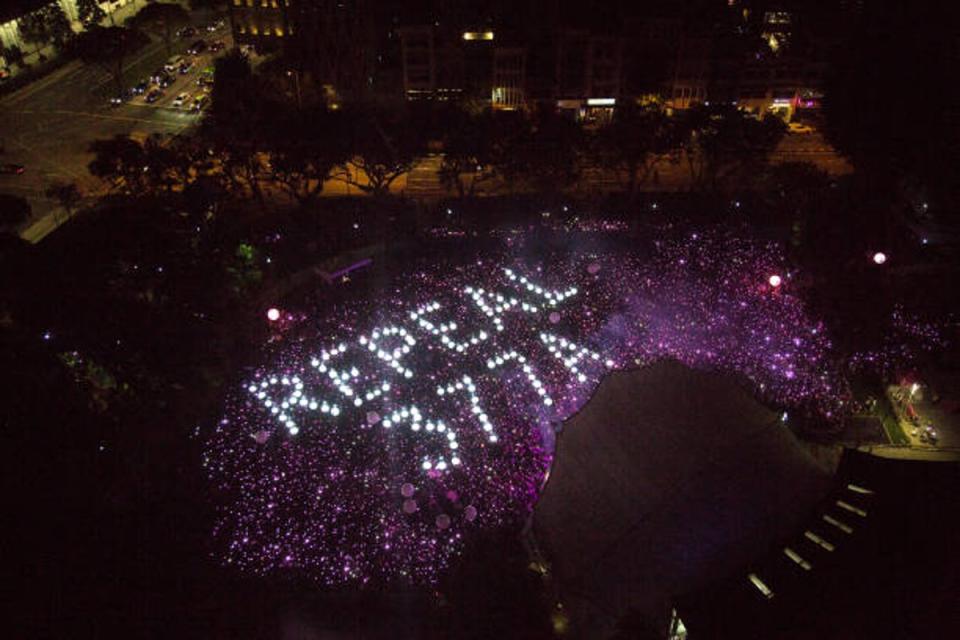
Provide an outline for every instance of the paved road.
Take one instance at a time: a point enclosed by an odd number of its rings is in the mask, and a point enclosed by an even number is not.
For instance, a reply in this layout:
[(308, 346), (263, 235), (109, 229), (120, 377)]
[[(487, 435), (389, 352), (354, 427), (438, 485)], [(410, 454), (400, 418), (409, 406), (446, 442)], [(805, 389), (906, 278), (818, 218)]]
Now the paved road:
[[(44, 195), (44, 190), (54, 181), (75, 182), (85, 194), (92, 195), (102, 190), (102, 185), (88, 173), (87, 166), (92, 157), (87, 151), (90, 141), (122, 134), (144, 136), (155, 133), (177, 133), (196, 124), (199, 116), (171, 106), (175, 96), (182, 91), (198, 96), (196, 80), (201, 69), (212, 64), (212, 56), (207, 53), (196, 57), (194, 68), (184, 75), (178, 75), (174, 84), (164, 90), (164, 96), (154, 104), (146, 104), (142, 97), (136, 97), (129, 103), (116, 107), (109, 104), (109, 97), (116, 92), (112, 77), (97, 66), (73, 62), (47, 76), (0, 100), (0, 139), (6, 151), (2, 161), (23, 164), (27, 171), (21, 176), (0, 175), (0, 191), (25, 196), (33, 207), (33, 219), (26, 227), (24, 236), (35, 241), (56, 227), (54, 216), (60, 207)], [(163, 42), (150, 43), (128, 63), (125, 75), (129, 86), (161, 66), (168, 56)], [(174, 53), (181, 53), (195, 38), (220, 39), (228, 47), (232, 45), (227, 27), (213, 33), (205, 33), (174, 43)]]
[[(92, 157), (87, 151), (90, 141), (125, 134), (138, 137), (156, 133), (177, 133), (196, 124), (198, 116), (172, 106), (175, 97), (183, 91), (195, 96), (199, 92), (196, 82), (200, 70), (212, 64), (212, 56), (208, 53), (197, 57), (194, 68), (165, 90), (162, 99), (148, 105), (142, 97), (135, 97), (130, 103), (117, 107), (109, 106), (108, 98), (116, 92), (111, 76), (100, 68), (73, 62), (0, 101), (0, 139), (7, 150), (3, 161), (23, 164), (28, 170), (21, 176), (0, 175), (0, 191), (27, 197), (33, 209), (33, 220), (25, 226), (23, 237), (36, 242), (56, 227), (60, 213), (58, 204), (45, 196), (44, 191), (54, 181), (74, 181), (88, 197), (98, 194), (104, 187), (88, 173), (87, 166)], [(774, 155), (772, 162), (809, 161), (832, 174), (849, 172), (849, 165), (832, 150), (818, 133), (786, 136)], [(390, 190), (413, 198), (434, 199), (451, 196), (440, 183), (437, 173), (442, 157), (434, 154), (419, 161), (410, 174), (397, 180)], [(168, 56), (163, 44), (155, 40), (127, 64), (127, 85), (131, 86), (161, 66)], [(689, 187), (689, 174), (685, 164), (659, 166), (656, 179), (642, 186), (646, 189), (684, 190)], [(174, 53), (181, 53), (196, 38), (219, 39), (229, 48), (232, 44), (227, 28), (222, 28), (213, 34), (205, 33), (174, 43)], [(619, 186), (612, 176), (588, 175), (583, 187), (586, 191), (615, 189)], [(324, 195), (330, 196), (358, 193), (357, 189), (336, 181), (325, 184)], [(495, 181), (480, 187), (480, 192), (488, 193), (504, 187)]]
[(785, 135), (771, 157), (771, 163), (798, 162), (811, 162), (819, 168), (831, 175), (839, 175), (850, 173), (853, 169), (849, 162), (837, 153), (818, 131), (812, 133), (804, 134), (795, 134), (789, 133)]

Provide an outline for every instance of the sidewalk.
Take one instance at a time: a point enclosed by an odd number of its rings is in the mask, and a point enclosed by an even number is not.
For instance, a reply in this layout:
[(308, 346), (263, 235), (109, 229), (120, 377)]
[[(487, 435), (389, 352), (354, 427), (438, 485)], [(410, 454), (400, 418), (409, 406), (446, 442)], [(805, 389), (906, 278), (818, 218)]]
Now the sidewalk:
[(905, 445), (901, 446), (893, 445), (865, 445), (858, 448), (858, 450), (882, 458), (937, 462), (955, 462), (960, 461), (960, 450), (954, 449), (935, 449), (927, 447), (916, 447)]
[(21, 238), (32, 244), (38, 243), (64, 223), (69, 219), (64, 211), (58, 208), (36, 220), (20, 233)]

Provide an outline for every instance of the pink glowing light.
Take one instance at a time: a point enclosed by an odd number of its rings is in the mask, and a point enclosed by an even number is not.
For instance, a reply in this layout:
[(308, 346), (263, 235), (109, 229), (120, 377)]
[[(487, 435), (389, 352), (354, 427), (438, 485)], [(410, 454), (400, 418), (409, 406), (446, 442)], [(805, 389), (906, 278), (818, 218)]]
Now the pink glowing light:
[(769, 276), (769, 283), (772, 287), (776, 288), (780, 286), (782, 282), (782, 280), (780, 276), (776, 274)]
[(878, 265), (882, 265), (886, 262), (887, 258), (886, 254), (882, 252), (876, 252), (873, 256), (873, 262)]
[[(543, 426), (571, 415), (587, 400), (608, 368), (648, 364), (667, 355), (693, 367), (746, 371), (763, 397), (792, 410), (796, 405), (820, 413), (841, 411), (837, 396), (845, 384), (825, 358), (830, 339), (791, 290), (764, 296), (743, 282), (766, 283), (785, 260), (778, 247), (721, 231), (662, 233), (650, 255), (614, 252), (602, 256), (560, 252), (531, 267), (515, 258), (509, 245), (483, 261), (442, 269), (416, 262), (392, 287), (306, 312), (276, 310), (285, 331), (271, 337), (263, 363), (227, 401), (226, 418), (207, 438), (205, 468), (218, 491), (216, 545), (233, 566), (262, 576), (286, 568), (282, 559), (289, 553), (298, 572), (327, 585), (373, 581), (432, 584), (446, 571), (469, 535), (508, 523), (529, 510), (549, 466), (550, 443), (543, 438)], [(499, 267), (509, 264), (538, 283), (521, 283)], [(372, 330), (385, 326), (408, 332), (382, 334), (370, 351)], [(483, 305), (462, 292), (484, 284)], [(581, 289), (574, 298), (556, 296), (567, 287)], [(372, 535), (340, 535), (347, 528)], [(422, 317), (414, 311), (429, 306), (433, 311)], [(404, 377), (395, 364), (416, 374)]]
[(280, 313), (279, 309), (275, 308), (270, 308), (267, 312), (267, 317), (269, 321), (274, 322), (280, 319)]

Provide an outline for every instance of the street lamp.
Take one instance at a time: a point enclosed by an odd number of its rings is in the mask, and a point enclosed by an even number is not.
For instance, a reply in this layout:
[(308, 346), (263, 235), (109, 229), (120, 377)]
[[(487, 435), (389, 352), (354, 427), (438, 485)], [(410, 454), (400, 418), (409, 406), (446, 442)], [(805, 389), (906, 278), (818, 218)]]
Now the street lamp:
[(882, 252), (877, 252), (873, 255), (872, 259), (875, 264), (880, 265), (884, 264), (886, 262), (887, 258), (886, 254)]

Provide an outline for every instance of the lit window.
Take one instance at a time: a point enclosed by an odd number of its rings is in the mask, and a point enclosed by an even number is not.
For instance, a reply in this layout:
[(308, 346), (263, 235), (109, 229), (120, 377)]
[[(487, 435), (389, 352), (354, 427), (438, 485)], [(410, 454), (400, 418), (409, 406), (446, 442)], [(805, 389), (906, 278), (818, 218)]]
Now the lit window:
[(494, 33), (491, 31), (484, 32), (463, 32), (463, 40), (471, 41), (474, 40), (494, 40)]
[(242, 0), (234, 0), (234, 6), (242, 6)]
[(260, 32), (257, 25), (251, 25), (250, 28), (250, 33), (254, 35), (256, 35)]
[(281, 38), (284, 34), (283, 28), (281, 27), (276, 27), (274, 30), (276, 36), (281, 36)]
[(278, 4), (277, 0), (271, 0), (271, 4), (272, 8), (278, 8)]
[(261, 0), (260, 2), (260, 6), (266, 8), (264, 7), (268, 7), (268, 0)]

